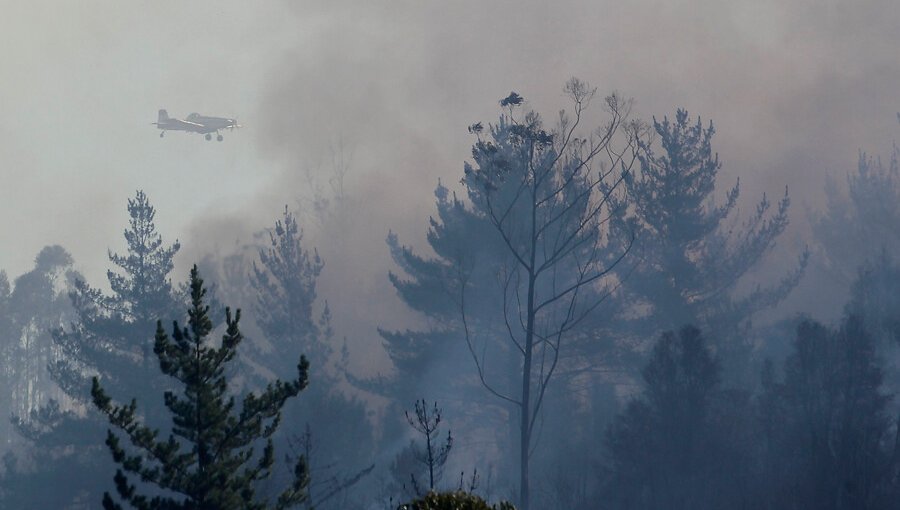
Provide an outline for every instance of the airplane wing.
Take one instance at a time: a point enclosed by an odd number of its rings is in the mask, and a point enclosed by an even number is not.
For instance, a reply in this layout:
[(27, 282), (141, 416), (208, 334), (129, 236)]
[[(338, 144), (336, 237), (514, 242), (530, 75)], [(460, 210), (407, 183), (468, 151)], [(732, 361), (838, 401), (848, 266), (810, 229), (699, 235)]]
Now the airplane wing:
[(203, 128), (206, 126), (203, 124), (189, 121), (178, 119), (174, 119), (174, 122), (178, 123), (180, 125), (187, 127), (199, 128)]
[(179, 119), (171, 119), (171, 118), (161, 122), (153, 122), (152, 124), (165, 129), (177, 129), (190, 130), (203, 128), (207, 127), (203, 124), (197, 123)]

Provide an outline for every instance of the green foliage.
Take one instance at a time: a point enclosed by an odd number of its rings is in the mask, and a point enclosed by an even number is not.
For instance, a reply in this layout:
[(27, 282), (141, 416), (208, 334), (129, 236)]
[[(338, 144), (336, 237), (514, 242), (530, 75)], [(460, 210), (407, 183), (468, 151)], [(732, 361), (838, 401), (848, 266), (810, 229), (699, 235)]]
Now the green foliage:
[(172, 316), (181, 311), (181, 300), (172, 286), (169, 275), (173, 267), (173, 259), (180, 247), (178, 242), (166, 247), (156, 229), (154, 221), (156, 211), (143, 191), (137, 191), (134, 199), (128, 199), (129, 228), (124, 231), (127, 247), (125, 256), (109, 252), (109, 259), (119, 271), (108, 270), (107, 275), (112, 293), (107, 295), (82, 280), (76, 281), (76, 289), (69, 295), (79, 320), (66, 329), (54, 329), (54, 340), (64, 355), (49, 367), (51, 374), (60, 387), (70, 398), (83, 403), (90, 402), (91, 375), (98, 375), (108, 384), (123, 388), (142, 398), (146, 389), (152, 395), (155, 371), (151, 353), (152, 339), (149, 334), (158, 318)]
[[(302, 246), (303, 234), (293, 214), (285, 207), (282, 220), (276, 221), (274, 231), (270, 233), (270, 247), (259, 250), (259, 266), (254, 262), (250, 280), (256, 291), (256, 321), (267, 339), (271, 344), (270, 355), (262, 359), (269, 368), (278, 372), (283, 360), (280, 353), (284, 348), (297, 349), (307, 354), (316, 367), (324, 367), (331, 353), (330, 346), (320, 341), (320, 324), (313, 319), (313, 306), (316, 300), (316, 283), (324, 264), (316, 250), (311, 253)], [(326, 329), (331, 326), (326, 322), (321, 325)], [(326, 305), (325, 314), (329, 313)]]
[(883, 389), (883, 372), (873, 336), (859, 317), (851, 315), (845, 319), (839, 328), (831, 328), (812, 321), (803, 321), (798, 326), (792, 352), (785, 361), (783, 383), (777, 382), (770, 368), (763, 374), (764, 392), (760, 399), (761, 421), (766, 424), (764, 440), (767, 447), (763, 458), (765, 506), (772, 508), (811, 508), (830, 509), (853, 508), (882, 509), (895, 508), (898, 493), (897, 476), (900, 471), (900, 437), (896, 433), (896, 424), (886, 409), (892, 398)]
[[(233, 315), (226, 307), (226, 330), (218, 348), (207, 341), (213, 327), (204, 300), (206, 291), (195, 265), (190, 274), (191, 307), (188, 312), (189, 326), (181, 329), (175, 321), (171, 339), (158, 321), (154, 347), (161, 372), (177, 380), (183, 388), (181, 394), (165, 391), (164, 402), (172, 417), (172, 434), (166, 439), (159, 440), (159, 431), (142, 424), (138, 417), (136, 400), (124, 405), (115, 405), (102, 388), (97, 378), (93, 378), (92, 393), (94, 404), (129, 441), (137, 452), (131, 453), (120, 444), (120, 436), (109, 430), (106, 442), (118, 467), (114, 480), (119, 497), (137, 509), (205, 509), (226, 510), (270, 508), (269, 503), (256, 497), (255, 488), (257, 482), (269, 476), (274, 462), (274, 449), (271, 437), (278, 428), (282, 408), (287, 400), (297, 395), (307, 384), (308, 361), (301, 356), (296, 379), (286, 382), (278, 380), (269, 384), (261, 394), (250, 393), (245, 396), (240, 411), (236, 409), (235, 397), (229, 395), (225, 371), (243, 338), (239, 328), (240, 310)], [(307, 471), (304, 459), (300, 458), (296, 466), (294, 483), (279, 496), (273, 508), (286, 508), (304, 501)], [(164, 491), (152, 496), (142, 495), (129, 479), (129, 474)], [(102, 503), (107, 510), (121, 509), (107, 492)], [(265, 440), (261, 455), (254, 455), (254, 444)]]
[(882, 354), (900, 340), (900, 296), (897, 291), (900, 287), (900, 267), (885, 250), (878, 257), (865, 263), (859, 267), (857, 276), (850, 289), (850, 298), (845, 307), (846, 312), (863, 320), (867, 328), (876, 338), (876, 345)]
[[(62, 355), (55, 346), (51, 330), (76, 318), (68, 295), (80, 275), (72, 269), (73, 259), (61, 246), (44, 247), (37, 256), (33, 269), (15, 278), (12, 289), (4, 274), (0, 274), (0, 337), (3, 341), (0, 353), (4, 394), (0, 401), (7, 414), (5, 425), (0, 423), (0, 435), (10, 449), (7, 454), (16, 461), (4, 470), (0, 484), (0, 507), (5, 509), (62, 508), (76, 501), (84, 501), (86, 493), (95, 485), (97, 465), (84, 457), (82, 449), (73, 454), (72, 445), (96, 444), (98, 449), (102, 446), (95, 433), (84, 428), (56, 434), (61, 424), (77, 419), (77, 415), (52, 397), (60, 394), (46, 366), (56, 363)], [(26, 440), (27, 450), (17, 450), (16, 445), (20, 442), (10, 429)], [(48, 486), (54, 487), (53, 491), (40, 490)]]
[(827, 181), (825, 188), (827, 201), (826, 210), (812, 221), (812, 230), (822, 249), (817, 258), (827, 273), (828, 279), (840, 285), (840, 292), (834, 293), (841, 296), (857, 275), (855, 270), (863, 264), (875, 262), (885, 253), (897, 253), (900, 248), (900, 237), (897, 233), (897, 226), (900, 222), (900, 149), (895, 145), (887, 162), (860, 152), (856, 170), (846, 175), (846, 194), (832, 181)]
[[(17, 283), (15, 292), (28, 297), (22, 309), (40, 313), (45, 324), (33, 323), (28, 330), (52, 334), (46, 350), (54, 353), (53, 357), (33, 358), (33, 373), (48, 375), (64, 394), (61, 402), (39, 402), (44, 407), (28, 413), (18, 411), (14, 422), (20, 433), (35, 445), (29, 452), (33, 462), (22, 462), (24, 466), (34, 465), (33, 473), (23, 467), (7, 492), (12, 494), (18, 491), (33, 492), (46, 485), (53, 485), (54, 508), (88, 502), (98, 506), (102, 476), (110, 462), (96, 430), (102, 426), (101, 418), (90, 405), (91, 376), (97, 375), (109, 386), (141, 399), (149, 415), (163, 409), (162, 403), (157, 404), (150, 397), (161, 392), (164, 378), (156, 369), (152, 333), (158, 317), (175, 317), (183, 311), (182, 298), (168, 279), (180, 244), (165, 245), (154, 224), (156, 211), (143, 191), (138, 191), (127, 203), (129, 221), (124, 233), (126, 248), (125, 254), (107, 253), (113, 268), (106, 273), (112, 292), (108, 293), (90, 285), (72, 270), (65, 275), (75, 282), (67, 287), (68, 299), (59, 299), (74, 310), (74, 318), (56, 319), (34, 300), (54, 287), (53, 278), (39, 277), (37, 272)], [(60, 247), (48, 247), (36, 259), (40, 267), (68, 267), (72, 258)], [(62, 469), (59, 465), (74, 465), (78, 468)]]
[(48, 402), (48, 396), (56, 392), (46, 367), (57, 359), (50, 330), (71, 319), (73, 314), (67, 295), (79, 275), (72, 269), (73, 261), (71, 255), (58, 245), (44, 247), (36, 257), (34, 269), (17, 277), (11, 292), (5, 275), (0, 275), (0, 336), (6, 340), (3, 346), (4, 370), (8, 379), (8, 394), (10, 398), (6, 413), (13, 416), (13, 422), (19, 427), (30, 421), (30, 415)]
[(802, 255), (797, 266), (776, 285), (758, 288), (744, 296), (735, 296), (734, 291), (741, 278), (758, 265), (788, 224), (789, 197), (786, 189), (782, 199), (775, 205), (764, 195), (750, 216), (738, 218), (739, 181), (725, 193), (724, 200), (717, 205), (715, 193), (721, 162), (712, 148), (713, 124), (704, 127), (699, 118), (692, 124), (687, 111), (679, 109), (674, 119), (653, 120), (653, 128), (659, 140), (659, 147), (642, 140), (639, 155), (639, 170), (625, 181), (624, 192), (611, 201), (611, 243), (624, 245), (636, 238), (635, 257), (615, 269), (623, 281), (624, 298), (634, 309), (646, 311), (637, 314), (627, 327), (640, 338), (653, 338), (661, 332), (693, 324), (716, 335), (716, 339), (731, 349), (729, 342), (740, 340), (739, 332), (754, 312), (777, 304), (797, 285), (806, 265), (807, 253)]
[(290, 433), (286, 430), (273, 438), (279, 449), (301, 446), (309, 466), (309, 500), (307, 504), (323, 510), (339, 506), (341, 499), (348, 496), (349, 490), (372, 470), (370, 462), (374, 442), (364, 403), (335, 389), (341, 384), (340, 372), (329, 371), (329, 361), (332, 356), (334, 336), (331, 324), (331, 312), (326, 301), (319, 317), (315, 317), (317, 301), (317, 280), (325, 264), (315, 249), (309, 250), (304, 247), (303, 234), (296, 217), (286, 207), (269, 234), (269, 247), (258, 251), (259, 263), (254, 262), (250, 280), (255, 296), (256, 321), (269, 345), (251, 341), (249, 357), (255, 365), (273, 373), (278, 377), (290, 377), (294, 368), (283, 354), (287, 352), (304, 352), (315, 368), (315, 384), (304, 392), (303, 404), (285, 410), (284, 421), (290, 424)]
[(129, 227), (124, 233), (128, 248), (127, 255), (109, 254), (110, 261), (121, 269), (124, 273), (106, 272), (113, 292), (112, 296), (103, 300), (105, 306), (126, 317), (139, 322), (153, 321), (170, 312), (173, 306), (173, 290), (168, 275), (173, 270), (173, 258), (181, 246), (177, 241), (169, 247), (164, 247), (161, 236), (157, 233), (154, 222), (155, 210), (145, 193), (139, 189), (133, 199), (128, 199)]
[(490, 505), (477, 495), (472, 494), (461, 491), (456, 491), (452, 492), (430, 492), (423, 497), (405, 504), (398, 506), (398, 510), (516, 510), (512, 503), (502, 502), (497, 505)]
[(739, 506), (735, 496), (741, 493), (741, 480), (747, 477), (740, 471), (746, 463), (740, 451), (732, 449), (733, 443), (741, 444), (749, 413), (748, 397), (740, 392), (727, 392), (719, 387), (720, 367), (698, 329), (686, 326), (677, 335), (671, 332), (664, 333), (655, 345), (651, 358), (643, 372), (646, 387), (642, 395), (632, 400), (609, 428), (607, 438), (611, 476), (606, 490), (610, 508), (642, 510), (687, 510), (729, 508)]

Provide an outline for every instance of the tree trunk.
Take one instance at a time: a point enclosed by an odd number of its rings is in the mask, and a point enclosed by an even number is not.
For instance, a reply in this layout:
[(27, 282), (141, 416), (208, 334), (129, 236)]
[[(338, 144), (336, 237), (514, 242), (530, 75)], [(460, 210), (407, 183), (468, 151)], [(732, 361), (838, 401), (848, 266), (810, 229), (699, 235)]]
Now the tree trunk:
[(520, 505), (523, 510), (529, 510), (529, 461), (530, 431), (530, 380), (532, 361), (535, 314), (534, 309), (535, 277), (533, 273), (529, 275), (528, 289), (527, 320), (522, 377), (521, 421), (520, 426)]

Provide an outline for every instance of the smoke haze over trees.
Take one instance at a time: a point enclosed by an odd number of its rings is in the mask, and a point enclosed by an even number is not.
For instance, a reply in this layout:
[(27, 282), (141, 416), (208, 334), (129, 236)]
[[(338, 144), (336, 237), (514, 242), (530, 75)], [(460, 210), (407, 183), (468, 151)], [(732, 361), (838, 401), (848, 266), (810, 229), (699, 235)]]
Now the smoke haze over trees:
[[(464, 499), (479, 507), (509, 501), (519, 509), (894, 508), (900, 491), (900, 121), (898, 9), (887, 1), (712, 2), (436, 2), (210, 2), (128, 5), (108, 0), (87, 0), (77, 6), (20, 3), (3, 7), (0, 151), (0, 401), (4, 406), (0, 508), (98, 508), (104, 499), (141, 507), (140, 496), (215, 499), (221, 507), (294, 505), (300, 508), (372, 510)], [(183, 132), (159, 138), (150, 123), (160, 107), (182, 118), (191, 112), (236, 117), (243, 126), (219, 142)], [(185, 276), (195, 264), (206, 283), (202, 305), (194, 298), (194, 350), (170, 326), (190, 324), (191, 288)], [(293, 397), (299, 356), (310, 361)]]

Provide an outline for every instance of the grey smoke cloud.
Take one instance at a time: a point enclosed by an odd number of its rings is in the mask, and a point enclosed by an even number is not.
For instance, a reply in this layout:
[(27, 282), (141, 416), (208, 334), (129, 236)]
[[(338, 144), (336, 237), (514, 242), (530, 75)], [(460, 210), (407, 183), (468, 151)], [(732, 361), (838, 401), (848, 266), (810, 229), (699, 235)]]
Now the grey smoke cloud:
[[(26, 270), (42, 245), (59, 242), (72, 252), (78, 266), (94, 283), (104, 280), (106, 247), (121, 250), (125, 200), (139, 187), (146, 190), (158, 209), (158, 226), (168, 241), (180, 238), (184, 246), (179, 272), (205, 252), (270, 225), (285, 204), (294, 205), (309, 192), (306, 171), (326, 182), (330, 148), (342, 139), (354, 155), (346, 189), (354, 205), (343, 235), (341, 254), (323, 253), (333, 275), (349, 275), (376, 295), (389, 291), (384, 274), (391, 265), (382, 239), (391, 228), (409, 243), (422, 245), (437, 179), (455, 188), (471, 142), (465, 125), (495, 119), (498, 99), (514, 89), (549, 118), (565, 104), (560, 88), (572, 74), (589, 81), (605, 94), (615, 89), (636, 99), (635, 116), (671, 115), (679, 105), (716, 123), (725, 183), (741, 175), (748, 207), (764, 191), (776, 196), (789, 184), (796, 203), (818, 204), (825, 174), (852, 170), (858, 149), (884, 154), (897, 135), (899, 11), (889, 2), (792, 1), (723, 2), (708, 0), (597, 2), (583, 0), (494, 2), (330, 1), (252, 3), (211, 1), (182, 3), (87, 0), (76, 5), (59, 2), (12, 2), (0, 23), (0, 46), (4, 63), (0, 85), (0, 162), (4, 178), (0, 191), (0, 265), (14, 275)], [(192, 111), (235, 116), (247, 127), (218, 143), (175, 132), (160, 141), (150, 123), (161, 106), (183, 116)], [(328, 251), (328, 241), (309, 227), (310, 241)], [(795, 206), (792, 217), (800, 230), (802, 209)], [(799, 247), (805, 233), (794, 232)]]

